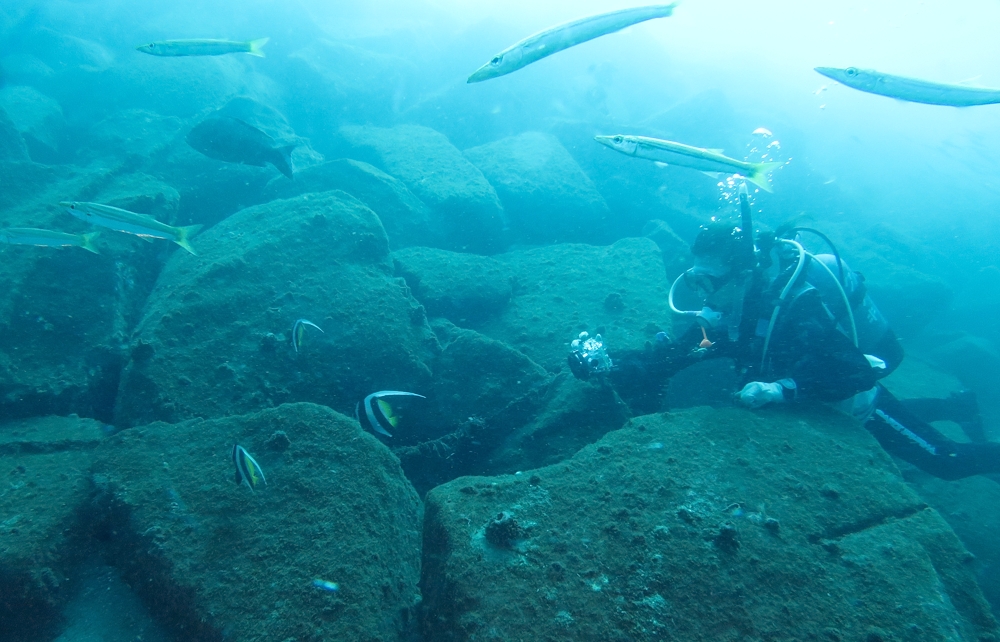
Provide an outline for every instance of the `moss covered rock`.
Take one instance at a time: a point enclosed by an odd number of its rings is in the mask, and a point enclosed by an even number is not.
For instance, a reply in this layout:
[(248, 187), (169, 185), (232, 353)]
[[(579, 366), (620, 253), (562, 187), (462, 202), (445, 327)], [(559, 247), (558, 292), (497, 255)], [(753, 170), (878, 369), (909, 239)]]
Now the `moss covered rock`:
[(431, 491), (426, 498), (423, 580), (425, 637), (436, 640), (633, 640), (806, 639), (885, 640), (997, 639), (999, 632), (968, 566), (970, 558), (945, 522), (904, 484), (888, 457), (861, 427), (844, 416), (820, 408), (810, 415), (699, 408), (674, 414), (641, 416), (563, 463), (513, 476), (457, 479)]
[(475, 327), (488, 319), (501, 313), (510, 302), (513, 292), (513, 275), (504, 261), (493, 258), (423, 247), (413, 247), (394, 252), (393, 257), (396, 274), (404, 278), (415, 296), (426, 308), (430, 316), (446, 318), (454, 324), (464, 327)]
[(442, 221), (446, 249), (483, 253), (492, 253), (503, 249), (506, 223), (503, 208), (494, 189), (480, 171), (455, 148), (443, 134), (427, 127), (412, 125), (402, 125), (390, 128), (367, 126), (343, 126), (340, 131), (342, 136), (357, 152), (357, 157), (369, 161), (403, 182), (414, 194), (438, 213)]
[(351, 194), (377, 214), (387, 234), (391, 248), (396, 249), (413, 245), (434, 245), (440, 242), (441, 228), (434, 213), (401, 182), (370, 164), (350, 159), (339, 159), (316, 165), (297, 172), (294, 181), (289, 181), (283, 177), (277, 177), (269, 182), (263, 194), (264, 201), (295, 196), (300, 194), (321, 192), (338, 189)]
[(465, 150), (464, 154), (484, 175), (496, 190), (510, 223), (512, 238), (525, 243), (580, 242), (600, 244), (611, 240), (608, 206), (594, 185), (570, 154), (553, 135), (537, 132), (528, 132)]
[(498, 257), (515, 280), (511, 304), (481, 327), (480, 332), (510, 344), (547, 369), (558, 370), (565, 364), (570, 342), (582, 331), (601, 333), (607, 344), (617, 350), (642, 348), (645, 342), (653, 340), (657, 332), (670, 330), (672, 317), (667, 300), (669, 285), (665, 276), (661, 254), (656, 244), (647, 239), (627, 238), (606, 247), (574, 244), (566, 244), (508, 253)]
[[(172, 626), (178, 639), (198, 641), (228, 639), (245, 641), (324, 640), (405, 641), (418, 599), (421, 503), (390, 452), (354, 421), (327, 408), (309, 404), (290, 404), (256, 414), (175, 425), (157, 424), (121, 432), (100, 449), (93, 471), (98, 493), (95, 506), (102, 514), (110, 548), (119, 570), (162, 621)], [(230, 454), (235, 442), (243, 446), (259, 463), (267, 479), (254, 490), (234, 483), (235, 470)]]
[[(217, 417), (257, 410), (289, 401), (315, 401), (350, 413), (357, 401), (375, 390), (392, 389), (421, 392), (432, 375), (427, 364), (437, 349), (436, 339), (428, 326), (423, 308), (411, 297), (403, 280), (394, 278), (386, 236), (377, 216), (361, 203), (343, 192), (328, 192), (272, 202), (240, 211), (193, 240), (198, 255), (174, 255), (165, 267), (149, 300), (133, 341), (130, 361), (123, 375), (116, 415), (119, 424), (134, 425), (158, 419), (174, 421), (192, 417)], [(291, 332), (296, 319), (306, 318), (324, 330), (307, 329), (300, 350), (293, 349)]]
[(3, 489), (0, 493), (0, 628), (4, 640), (29, 641), (48, 639), (55, 633), (60, 622), (59, 608), (72, 592), (66, 588), (70, 571), (79, 554), (83, 530), (81, 526), (87, 516), (85, 509), (90, 494), (89, 469), (93, 460), (93, 451), (105, 436), (102, 424), (96, 421), (71, 417), (45, 417), (0, 424), (0, 477), (3, 481)]

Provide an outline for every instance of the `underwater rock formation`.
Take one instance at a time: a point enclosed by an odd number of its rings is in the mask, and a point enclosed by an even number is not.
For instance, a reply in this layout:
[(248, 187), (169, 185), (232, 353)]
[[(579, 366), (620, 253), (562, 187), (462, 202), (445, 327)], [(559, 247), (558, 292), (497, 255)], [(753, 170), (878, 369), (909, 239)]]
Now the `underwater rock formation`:
[(28, 150), (21, 135), (15, 124), (9, 117), (4, 110), (0, 107), (0, 162), (10, 162), (25, 161), (29, 160)]
[(459, 326), (472, 327), (486, 335), (518, 349), (535, 362), (554, 373), (564, 366), (569, 342), (582, 331), (601, 333), (613, 349), (641, 348), (660, 331), (670, 331), (672, 314), (667, 305), (668, 284), (660, 249), (649, 239), (627, 238), (605, 247), (576, 244), (565, 244), (506, 253), (486, 259), (424, 248), (408, 248), (393, 255), (398, 273), (405, 277), (415, 297), (423, 303), (431, 316), (440, 315)]
[[(970, 558), (945, 522), (905, 485), (886, 454), (860, 426), (836, 412), (819, 408), (811, 415), (778, 411), (762, 413), (701, 408), (671, 414), (641, 416), (564, 462), (513, 476), (457, 479), (431, 491), (426, 498), (423, 575), (424, 633), (428, 639), (447, 641), (482, 639), (664, 640), (712, 641), (726, 638), (884, 640), (994, 639), (1000, 633), (968, 566)], [(488, 542), (486, 529), (505, 513), (523, 530), (501, 548)]]
[(278, 176), (267, 184), (262, 196), (263, 201), (287, 198), (307, 193), (315, 193), (338, 189), (351, 194), (377, 214), (386, 232), (391, 250), (414, 245), (438, 245), (443, 231), (437, 216), (400, 181), (367, 163), (350, 159), (339, 159), (308, 167), (296, 173), (294, 182)]
[[(427, 365), (439, 348), (421, 306), (411, 297), (403, 279), (394, 278), (386, 235), (375, 213), (346, 193), (334, 191), (281, 200), (245, 209), (193, 239), (198, 256), (173, 256), (163, 269), (137, 329), (120, 389), (115, 422), (129, 426), (156, 420), (175, 421), (192, 417), (216, 417), (254, 411), (293, 400), (318, 402), (349, 413), (359, 399), (376, 390), (390, 389), (420, 392), (426, 389), (432, 373)], [(303, 317), (325, 330), (309, 334), (297, 353), (291, 344), (292, 325)]]
[(93, 459), (93, 450), (105, 436), (102, 424), (93, 420), (61, 417), (45, 417), (0, 424), (0, 475), (3, 485), (0, 499), (0, 638), (14, 642), (32, 642), (53, 637), (59, 624), (58, 609), (68, 596), (66, 581), (79, 549), (75, 544), (85, 535), (80, 527), (86, 517), (84, 509), (90, 493), (89, 469)]
[(505, 264), (514, 281), (513, 297), (510, 305), (478, 329), (482, 333), (510, 344), (550, 371), (557, 371), (565, 365), (569, 342), (581, 332), (601, 333), (609, 346), (616, 350), (641, 348), (660, 331), (670, 331), (672, 314), (668, 309), (667, 296), (670, 284), (666, 281), (661, 254), (656, 244), (647, 239), (627, 238), (605, 247), (576, 244), (565, 244), (508, 253), (495, 258)]
[(592, 182), (556, 137), (540, 132), (527, 132), (522, 134), (465, 150), (464, 154), (484, 175), (497, 192), (511, 226), (511, 239), (516, 242), (535, 244), (548, 244), (554, 242), (607, 243), (613, 240), (610, 230), (610, 210)]
[[(181, 639), (195, 641), (229, 639), (245, 642), (284, 640), (403, 640), (413, 624), (420, 564), (420, 500), (389, 450), (348, 418), (318, 405), (297, 403), (249, 415), (171, 425), (157, 424), (120, 432), (98, 451), (94, 477), (98, 493), (95, 502), (113, 557), (124, 578), (134, 586), (151, 610)], [(234, 443), (242, 444), (261, 466), (267, 479), (254, 490), (234, 483), (234, 468), (230, 453)]]
[(412, 125), (400, 125), (392, 128), (365, 126), (345, 126), (340, 129), (341, 136), (356, 150), (356, 157), (370, 162), (401, 181), (420, 199), (439, 214), (443, 223), (446, 249), (488, 254), (504, 249), (506, 220), (503, 208), (494, 189), (480, 171), (442, 134), (427, 127)]
[(396, 274), (404, 278), (414, 295), (425, 307), (430, 317), (443, 317), (461, 327), (475, 327), (491, 317), (500, 314), (510, 302), (513, 294), (512, 283), (512, 273), (501, 259), (461, 253), (425, 247), (412, 247), (395, 252), (393, 256)]
[[(0, 279), (6, 286), (0, 291), (0, 414), (8, 418), (38, 415), (75, 413), (110, 421), (126, 342), (161, 264), (158, 254), (169, 252), (168, 247), (104, 229), (96, 241), (100, 256), (74, 248), (3, 246)], [(35, 227), (78, 234), (99, 231), (69, 216), (57, 203), (67, 200), (90, 200), (99, 194), (113, 202), (137, 202), (133, 176), (111, 172), (95, 174), (26, 162), (0, 165), (3, 187), (0, 191), (0, 207), (5, 208), (5, 222), (13, 227)]]
[(63, 139), (66, 123), (59, 103), (30, 86), (9, 85), (0, 89), (0, 106), (7, 114), (21, 134), (33, 161), (49, 163), (57, 162), (59, 149)]

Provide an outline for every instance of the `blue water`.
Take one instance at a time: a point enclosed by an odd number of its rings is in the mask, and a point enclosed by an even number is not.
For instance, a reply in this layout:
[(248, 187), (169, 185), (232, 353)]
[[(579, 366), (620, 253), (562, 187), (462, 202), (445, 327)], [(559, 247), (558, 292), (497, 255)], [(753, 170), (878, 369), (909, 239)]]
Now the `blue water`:
[[(225, 114), (254, 123), (274, 139), (299, 145), (291, 157), (297, 173), (341, 157), (380, 163), (342, 132), (341, 127), (419, 125), (441, 133), (459, 151), (529, 132), (541, 132), (559, 141), (608, 207), (605, 219), (575, 224), (572, 211), (556, 222), (574, 241), (602, 245), (641, 235), (650, 220), (663, 220), (682, 241), (691, 243), (702, 223), (738, 215), (737, 180), (626, 157), (593, 141), (594, 135), (635, 134), (723, 151), (736, 160), (781, 162), (771, 179), (772, 193), (750, 186), (755, 225), (772, 228), (793, 219), (826, 231), (854, 268), (865, 273), (872, 293), (910, 354), (927, 361), (939, 375), (977, 392), (988, 438), (1000, 439), (1000, 105), (957, 108), (913, 104), (851, 90), (812, 71), (815, 66), (856, 66), (935, 81), (1000, 88), (999, 3), (984, 0), (911, 2), (862, 0), (835, 2), (692, 0), (682, 2), (671, 17), (647, 22), (564, 51), (503, 77), (468, 85), (465, 78), (495, 54), (525, 36), (563, 21), (630, 6), (619, 1), (486, 2), (431, 0), (330, 3), (311, 0), (138, 3), (119, 0), (5, 0), (0, 8), (0, 111), (0, 223), (0, 227), (41, 227), (80, 234), (86, 228), (56, 210), (60, 180), (72, 198), (99, 200), (102, 188), (133, 171), (152, 180), (133, 206), (172, 224), (213, 226), (247, 206), (271, 200), (284, 179), (271, 165), (251, 169), (199, 156), (184, 143), (186, 133), (207, 118)], [(116, 262), (99, 286), (121, 304), (102, 353), (88, 356), (89, 390), (76, 395), (24, 393), (12, 366), (3, 373), (3, 411), (13, 417), (74, 413), (114, 423), (119, 385), (144, 300), (173, 247), (160, 241)], [(6, 359), (55, 328), (60, 338), (46, 345), (55, 360), (90, 348), (87, 328), (57, 323), (18, 301), (49, 297), (53, 314), (71, 315), (58, 292), (63, 274), (90, 279), (76, 255), (71, 262), (58, 259), (4, 301), (0, 353)], [(139, 605), (128, 603), (129, 621), (111, 626), (105, 614), (85, 623), (89, 601), (102, 590), (105, 602), (129, 591), (108, 579), (108, 568), (84, 568), (79, 593), (65, 606), (68, 625), (59, 640), (165, 639)], [(216, 57), (155, 57), (135, 50), (147, 42), (183, 38), (246, 40), (269, 37), (261, 58), (238, 53)], [(549, 243), (506, 219), (503, 231), (472, 251), (493, 255)], [(996, 612), (1000, 603), (995, 552), (979, 578)], [(976, 554), (990, 556), (974, 518), (959, 533)], [(323, 342), (352, 331), (349, 320), (304, 340)], [(180, 520), (198, 529), (199, 521), (178, 498)], [(921, 380), (912, 386), (930, 397), (949, 393)], [(265, 340), (284, 347), (292, 336), (277, 329)], [(0, 247), (0, 256), (26, 257), (21, 249)], [(54, 199), (44, 206), (31, 200), (45, 189)], [(389, 236), (392, 249), (419, 243)], [(294, 390), (296, 380), (275, 383)], [(972, 352), (955, 351), (958, 340)]]

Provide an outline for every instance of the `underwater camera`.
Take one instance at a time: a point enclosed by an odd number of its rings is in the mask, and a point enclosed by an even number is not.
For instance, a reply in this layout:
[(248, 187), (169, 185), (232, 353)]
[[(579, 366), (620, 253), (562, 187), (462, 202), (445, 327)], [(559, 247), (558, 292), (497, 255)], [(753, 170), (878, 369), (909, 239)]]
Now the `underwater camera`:
[(611, 370), (612, 362), (606, 351), (603, 341), (602, 336), (598, 334), (591, 338), (587, 332), (581, 332), (578, 338), (571, 343), (571, 347), (574, 353), (578, 355), (581, 362), (587, 365), (588, 369), (593, 373), (605, 373)]

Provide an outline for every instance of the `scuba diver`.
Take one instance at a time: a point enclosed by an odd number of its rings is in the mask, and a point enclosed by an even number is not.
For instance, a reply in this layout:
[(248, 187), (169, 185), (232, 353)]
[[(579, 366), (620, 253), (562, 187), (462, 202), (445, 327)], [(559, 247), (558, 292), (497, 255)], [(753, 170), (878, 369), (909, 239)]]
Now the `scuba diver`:
[[(826, 235), (810, 228), (793, 227), (754, 239), (746, 186), (741, 186), (739, 195), (742, 214), (740, 224), (719, 221), (702, 228), (691, 249), (695, 265), (676, 279), (670, 290), (669, 303), (674, 312), (693, 317), (696, 322), (676, 342), (660, 332), (655, 343), (642, 350), (607, 353), (599, 334), (592, 338), (582, 332), (567, 360), (573, 373), (579, 380), (606, 374), (618, 394), (640, 412), (657, 412), (664, 383), (677, 372), (704, 359), (731, 358), (745, 385), (733, 396), (737, 404), (756, 409), (768, 404), (813, 401), (833, 403), (861, 421), (887, 452), (939, 478), (953, 480), (979, 474), (1000, 473), (1000, 443), (986, 442), (976, 402), (971, 392), (955, 393), (944, 399), (897, 400), (879, 381), (899, 366), (904, 354), (897, 337), (866, 291), (862, 275), (849, 270)], [(680, 311), (675, 304), (675, 291), (682, 282), (706, 302), (701, 311)], [(960, 424), (973, 441), (967, 444), (950, 440), (927, 422), (948, 419)], [(832, 254), (812, 254), (797, 240), (802, 232), (817, 234), (831, 247)]]

